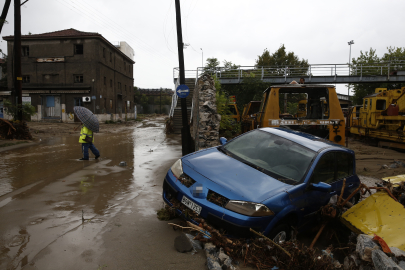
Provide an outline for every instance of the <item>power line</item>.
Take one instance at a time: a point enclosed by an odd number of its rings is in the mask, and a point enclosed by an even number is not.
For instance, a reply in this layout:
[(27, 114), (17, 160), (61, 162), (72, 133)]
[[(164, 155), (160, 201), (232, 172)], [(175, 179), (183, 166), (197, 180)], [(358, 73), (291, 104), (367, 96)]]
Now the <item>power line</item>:
[[(135, 43), (137, 47), (139, 47), (149, 53), (154, 57), (158, 57), (160, 61), (164, 60), (167, 64), (171, 65), (173, 60), (169, 59), (166, 55), (160, 54), (151, 46), (145, 42), (141, 39), (128, 32), (126, 34), (124, 29), (114, 22), (104, 18), (107, 16), (101, 17), (98, 15), (99, 11), (92, 12), (89, 13), (82, 10), (88, 10), (93, 8), (91, 7), (84, 7), (83, 5), (70, 1), (73, 3), (69, 3), (65, 0), (59, 0), (57, 1), (67, 7), (74, 12), (89, 18), (93, 20), (96, 24), (100, 26), (100, 25), (106, 29), (110, 32), (116, 35), (117, 33), (128, 38), (124, 38)], [(140, 42), (134, 42), (133, 37)], [(75, 4), (78, 6), (76, 8)], [(116, 26), (113, 25), (118, 25)]]
[[(123, 28), (114, 26), (115, 23), (106, 23), (104, 22), (108, 20), (103, 20), (103, 18), (98, 16), (100, 19), (92, 15), (98, 15), (94, 12), (93, 12), (89, 14), (75, 7), (73, 1), (72, 2), (72, 7), (77, 10), (77, 11), (94, 20), (110, 31), (112, 31), (112, 33), (116, 35), (117, 33), (123, 35), (127, 37), (126, 39), (128, 39), (128, 36), (132, 37), (131, 33), (128, 34), (123, 32)], [(157, 55), (153, 48), (147, 44), (141, 40), (139, 39), (141, 43), (145, 43), (147, 45), (143, 45), (136, 42), (133, 43), (136, 44), (136, 45), (149, 52), (153, 55)], [(163, 57), (163, 59), (166, 58), (167, 60), (171, 60), (162, 55), (159, 55), (159, 57)], [(80, 7), (84, 9), (82, 10), (86, 10), (89, 8), (83, 8), (83, 6)], [(133, 41), (130, 37), (129, 40)], [(65, 0), (61, 0), (65, 2), (67, 1)], [(134, 37), (137, 39), (138, 39), (138, 38)]]
[(165, 40), (166, 48), (167, 46), (168, 50), (174, 54), (176, 54), (170, 47), (170, 45), (168, 41), (168, 36), (169, 38), (172, 31), (174, 27), (173, 23), (172, 25), (172, 28), (170, 29), (169, 34), (167, 37), (166, 34), (166, 27), (168, 19), (170, 12), (172, 5), (172, 4), (174, 0), (172, 0), (166, 14), (163, 24), (163, 33)]

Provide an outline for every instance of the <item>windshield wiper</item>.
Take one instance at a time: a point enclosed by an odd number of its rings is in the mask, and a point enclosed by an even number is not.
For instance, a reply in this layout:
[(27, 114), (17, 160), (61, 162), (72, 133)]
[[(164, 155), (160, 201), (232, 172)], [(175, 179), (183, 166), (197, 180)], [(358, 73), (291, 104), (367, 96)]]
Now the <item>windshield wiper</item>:
[(227, 150), (224, 149), (223, 146), (219, 146), (217, 149), (221, 152), (227, 155), (229, 155)]
[(295, 184), (296, 182), (295, 180), (288, 178), (275, 178), (279, 181), (287, 184)]
[(261, 172), (264, 172), (264, 169), (249, 162), (240, 160), (238, 160), (245, 164)]

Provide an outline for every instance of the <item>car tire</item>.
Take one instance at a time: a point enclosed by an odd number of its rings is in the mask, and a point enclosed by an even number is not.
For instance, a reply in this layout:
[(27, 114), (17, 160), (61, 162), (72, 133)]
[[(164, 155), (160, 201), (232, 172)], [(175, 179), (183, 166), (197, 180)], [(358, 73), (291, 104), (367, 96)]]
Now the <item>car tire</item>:
[(292, 231), (293, 231), (290, 225), (286, 223), (282, 223), (278, 225), (273, 229), (272, 229), (268, 235), (268, 239), (269, 238), (275, 242), (278, 243), (280, 243), (291, 240), (292, 236)]

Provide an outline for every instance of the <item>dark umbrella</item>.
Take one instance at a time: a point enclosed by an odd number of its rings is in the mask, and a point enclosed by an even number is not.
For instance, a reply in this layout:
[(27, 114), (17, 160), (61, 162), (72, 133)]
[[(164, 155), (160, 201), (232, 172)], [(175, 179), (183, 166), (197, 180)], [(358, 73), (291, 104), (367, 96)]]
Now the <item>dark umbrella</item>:
[(99, 132), (99, 123), (97, 117), (88, 109), (84, 107), (79, 106), (75, 106), (74, 108), (74, 112), (82, 123), (89, 129), (93, 131), (94, 132)]

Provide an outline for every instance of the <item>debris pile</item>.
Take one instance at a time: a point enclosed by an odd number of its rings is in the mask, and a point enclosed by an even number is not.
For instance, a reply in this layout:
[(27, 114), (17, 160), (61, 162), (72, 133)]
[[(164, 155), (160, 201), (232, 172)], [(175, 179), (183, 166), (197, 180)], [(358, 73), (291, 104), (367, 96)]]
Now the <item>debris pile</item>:
[(0, 118), (0, 139), (14, 140), (32, 140), (32, 137), (27, 124), (25, 121), (11, 121), (11, 122), (4, 119)]
[(405, 269), (405, 252), (395, 247), (388, 247), (388, 246), (383, 239), (377, 236), (372, 237), (372, 236), (361, 234), (357, 236), (357, 243), (354, 249), (350, 256), (345, 257), (343, 265), (343, 269), (347, 270), (356, 269), (394, 269), (398, 270)]
[(198, 218), (194, 218), (195, 221), (200, 222), (199, 227), (188, 222), (189, 227), (183, 229), (191, 229), (198, 232), (193, 239), (205, 244), (204, 248), (207, 254), (207, 265), (208, 269), (236, 269), (232, 265), (232, 261), (238, 261), (245, 265), (255, 267), (258, 269), (277, 269), (276, 266), (280, 269), (334, 269), (335, 265), (341, 265), (328, 254), (322, 254), (316, 249), (309, 248), (298, 242), (288, 242), (276, 243), (261, 234), (261, 238), (253, 238), (249, 239), (241, 238), (235, 238), (231, 239), (217, 230), (207, 224), (204, 219)]
[(383, 181), (383, 182), (382, 186), (387, 188), (392, 194), (395, 199), (400, 203), (405, 206), (405, 181), (400, 181), (402, 182), (396, 181), (396, 183), (391, 182), (389, 178), (387, 181)]

